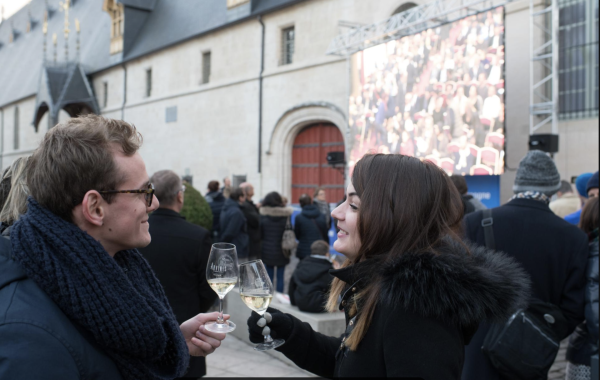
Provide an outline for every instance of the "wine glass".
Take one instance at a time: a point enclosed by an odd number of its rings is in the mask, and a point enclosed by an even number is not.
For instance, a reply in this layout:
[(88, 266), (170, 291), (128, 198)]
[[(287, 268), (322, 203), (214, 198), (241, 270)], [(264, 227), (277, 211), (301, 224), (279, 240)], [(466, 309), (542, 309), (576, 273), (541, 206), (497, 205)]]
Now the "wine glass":
[[(274, 291), (273, 285), (261, 260), (253, 260), (240, 265), (239, 289), (241, 298), (244, 304), (263, 317), (272, 299)], [(273, 340), (269, 334), (264, 337), (264, 342), (254, 347), (255, 350), (262, 351), (273, 349), (282, 345), (285, 341), (282, 339), (277, 339)]]
[(207, 265), (206, 276), (208, 282), (211, 288), (216, 292), (219, 297), (219, 314), (217, 321), (206, 323), (205, 328), (211, 332), (226, 333), (234, 331), (236, 325), (230, 321), (224, 321), (223, 316), (223, 299), (228, 292), (231, 291), (237, 282), (239, 273), (237, 254), (235, 245), (227, 243), (215, 243), (212, 246)]

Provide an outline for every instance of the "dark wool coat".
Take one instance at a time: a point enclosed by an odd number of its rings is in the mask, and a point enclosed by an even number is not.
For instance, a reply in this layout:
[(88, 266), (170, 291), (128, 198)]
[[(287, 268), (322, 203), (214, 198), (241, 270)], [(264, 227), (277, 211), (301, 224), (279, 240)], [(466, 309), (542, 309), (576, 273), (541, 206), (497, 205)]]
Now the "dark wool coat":
[(220, 215), (226, 200), (222, 193), (218, 191), (210, 192), (206, 194), (205, 198), (209, 204), (213, 217), (213, 225), (212, 232), (216, 232), (218, 236), (220, 229)]
[(77, 380), (81, 379), (118, 380), (123, 379), (116, 365), (109, 356), (104, 353), (94, 340), (93, 336), (73, 323), (32, 279), (28, 278), (19, 264), (11, 259), (11, 244), (8, 239), (0, 238), (0, 379)]
[[(569, 323), (568, 330), (570, 334), (579, 323), (583, 321), (584, 307), (585, 276), (588, 257), (588, 238), (581, 230), (555, 215), (545, 203), (529, 199), (514, 199), (503, 206), (493, 209), (492, 213), (495, 242), (497, 250), (505, 253), (520, 263), (532, 279), (532, 295), (541, 301), (555, 304), (560, 308)], [(501, 379), (480, 349), (489, 328), (488, 324), (482, 324), (466, 350), (465, 366), (463, 380), (490, 380)], [(484, 230), (481, 225), (482, 211), (465, 216), (465, 232), (468, 239), (477, 244), (485, 246)]]
[(220, 230), (218, 238), (220, 242), (225, 242), (233, 244), (236, 246), (237, 256), (243, 258), (248, 257), (249, 249), (249, 237), (248, 237), (246, 220), (238, 202), (231, 199), (227, 199), (223, 207), (220, 218)]
[(255, 204), (251, 201), (247, 200), (241, 205), (241, 209), (247, 222), (247, 227), (249, 239), (249, 257), (254, 258), (260, 257), (260, 245), (261, 241), (260, 220), (260, 216), (259, 211)]
[(276, 348), (302, 368), (323, 377), (415, 377), (427, 380), (457, 380), (461, 378), (464, 356), (464, 347), (482, 320), (503, 320), (513, 311), (525, 304), (528, 294), (528, 277), (516, 262), (503, 254), (471, 246), (469, 255), (459, 243), (447, 242), (437, 253), (427, 252), (418, 254), (406, 253), (390, 262), (379, 262), (372, 260), (329, 272), (347, 284), (340, 307), (344, 309), (348, 333), (355, 325), (348, 314), (355, 295), (378, 276), (381, 280), (381, 292), (371, 323), (356, 351), (351, 351), (342, 344), (345, 337), (329, 337), (313, 331), (310, 325), (293, 318), (292, 332), (283, 346)]
[[(149, 231), (152, 238), (150, 245), (139, 250), (148, 261), (164, 289), (167, 297), (179, 324), (199, 314), (207, 311), (212, 305), (217, 297), (216, 293), (209, 286), (206, 279), (206, 266), (212, 243), (212, 239), (208, 230), (188, 222), (179, 214), (175, 211), (163, 208), (159, 208), (149, 216)], [(200, 377), (206, 375), (205, 357), (190, 357), (190, 368), (184, 377)]]
[(282, 248), (282, 238), (285, 228), (287, 219), (292, 215), (293, 209), (285, 207), (275, 207), (261, 206), (260, 211), (261, 217), (260, 222), (262, 246), (261, 258), (265, 265), (282, 267), (288, 264), (290, 260), (284, 256)]
[(315, 204), (303, 206), (301, 213), (296, 216), (294, 227), (295, 235), (299, 242), (296, 253), (296, 255), (300, 260), (311, 255), (310, 245), (318, 240), (324, 240), (328, 242), (327, 235), (327, 227), (324, 216)]
[(291, 304), (297, 306), (301, 311), (308, 312), (318, 313), (326, 311), (324, 306), (327, 300), (327, 295), (333, 278), (329, 272), (333, 267), (332, 263), (324, 257), (309, 256), (300, 262), (296, 268), (290, 280), (289, 287), (289, 295)]
[(579, 325), (569, 339), (569, 345), (567, 351), (567, 360), (575, 364), (580, 364), (590, 366), (590, 359), (592, 355), (598, 355), (598, 334), (599, 316), (598, 301), (599, 291), (598, 287), (599, 279), (599, 260), (598, 262), (599, 249), (597, 231), (595, 238), (589, 245), (590, 249), (587, 272), (586, 300), (585, 311), (585, 322)]

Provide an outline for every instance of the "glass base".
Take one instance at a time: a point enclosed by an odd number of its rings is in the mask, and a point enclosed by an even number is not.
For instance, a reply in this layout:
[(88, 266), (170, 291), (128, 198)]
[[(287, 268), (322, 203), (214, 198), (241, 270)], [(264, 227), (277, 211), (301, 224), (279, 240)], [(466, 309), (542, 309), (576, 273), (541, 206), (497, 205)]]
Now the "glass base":
[(226, 333), (231, 332), (235, 330), (236, 326), (233, 322), (229, 321), (225, 321), (224, 323), (219, 323), (215, 322), (209, 322), (204, 325), (207, 330), (212, 332), (221, 333)]
[(276, 339), (269, 343), (261, 343), (254, 347), (254, 350), (260, 351), (264, 351), (273, 349), (278, 347), (284, 344), (286, 340), (280, 339)]

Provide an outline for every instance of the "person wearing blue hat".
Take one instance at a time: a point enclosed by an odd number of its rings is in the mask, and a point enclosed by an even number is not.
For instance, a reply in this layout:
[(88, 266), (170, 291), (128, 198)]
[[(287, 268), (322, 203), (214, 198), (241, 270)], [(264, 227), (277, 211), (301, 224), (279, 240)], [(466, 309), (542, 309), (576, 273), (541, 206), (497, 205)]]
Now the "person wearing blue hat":
[[(598, 171), (595, 173), (584, 173), (577, 177), (575, 184), (578, 192), (582, 201), (582, 205), (585, 203), (589, 196), (598, 196)], [(564, 217), (565, 220), (571, 224), (578, 225), (580, 220), (581, 209), (577, 211)]]

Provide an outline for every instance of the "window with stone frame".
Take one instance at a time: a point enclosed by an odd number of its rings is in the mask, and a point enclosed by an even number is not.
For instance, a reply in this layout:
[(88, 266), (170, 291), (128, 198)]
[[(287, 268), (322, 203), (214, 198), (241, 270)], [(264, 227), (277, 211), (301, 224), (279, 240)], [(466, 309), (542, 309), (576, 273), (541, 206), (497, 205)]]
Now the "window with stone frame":
[(152, 91), (152, 68), (148, 68), (147, 70), (146, 68), (146, 87), (145, 96), (147, 97), (151, 97)]
[(124, 8), (123, 4), (118, 3), (114, 0), (104, 0), (103, 10), (107, 12), (111, 18), (110, 41), (110, 55), (122, 52), (123, 50), (124, 18)]
[(282, 29), (282, 35), (281, 39), (282, 43), (280, 64), (283, 65), (291, 64), (293, 62), (293, 58), (295, 47), (295, 30), (294, 26), (293, 26)]
[(202, 53), (202, 76), (201, 83), (204, 84), (208, 83), (210, 81), (211, 67), (211, 53), (212, 52), (208, 51)]

